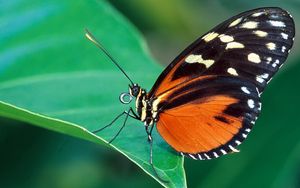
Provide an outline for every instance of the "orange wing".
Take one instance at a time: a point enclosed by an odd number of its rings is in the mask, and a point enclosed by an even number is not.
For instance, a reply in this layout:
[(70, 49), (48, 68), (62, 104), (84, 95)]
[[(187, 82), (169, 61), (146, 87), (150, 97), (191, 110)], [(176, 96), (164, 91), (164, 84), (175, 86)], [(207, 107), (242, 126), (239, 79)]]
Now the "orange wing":
[(233, 151), (237, 151), (236, 146), (240, 144), (246, 137), (250, 131), (254, 122), (259, 114), (260, 106), (258, 92), (253, 84), (239, 80), (234, 77), (222, 76), (215, 76), (213, 77), (199, 78), (187, 83), (183, 86), (172, 90), (168, 93), (163, 94), (157, 98), (160, 102), (158, 108), (160, 112), (157, 124), (157, 130), (166, 142), (177, 151), (185, 155), (195, 159), (208, 159), (215, 158)]

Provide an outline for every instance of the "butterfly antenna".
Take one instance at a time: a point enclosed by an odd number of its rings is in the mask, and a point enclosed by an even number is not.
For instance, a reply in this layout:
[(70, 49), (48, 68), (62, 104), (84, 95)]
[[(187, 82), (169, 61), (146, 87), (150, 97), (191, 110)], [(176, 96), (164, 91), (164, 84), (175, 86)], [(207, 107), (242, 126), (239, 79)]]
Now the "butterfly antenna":
[(107, 55), (110, 59), (119, 69), (127, 78), (131, 83), (133, 85), (134, 85), (133, 81), (130, 78), (120, 66), (117, 62), (109, 53), (101, 44), (86, 28), (85, 30), (86, 34), (84, 35), (92, 42), (102, 51)]

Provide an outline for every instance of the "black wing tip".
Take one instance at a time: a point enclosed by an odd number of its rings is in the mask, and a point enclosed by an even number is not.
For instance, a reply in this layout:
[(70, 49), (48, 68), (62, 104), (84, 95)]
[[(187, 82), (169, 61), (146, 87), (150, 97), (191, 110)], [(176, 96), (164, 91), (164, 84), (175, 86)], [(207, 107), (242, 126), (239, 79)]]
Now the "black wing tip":
[(282, 13), (288, 17), (292, 22), (293, 24), (294, 22), (293, 18), (289, 11), (283, 8), (279, 7), (260, 7), (258, 8), (253, 9), (249, 10), (248, 10), (239, 14), (233, 17), (239, 17), (240, 15), (244, 15), (248, 13), (252, 14), (253, 13), (263, 11), (272, 11), (280, 13)]
[(286, 9), (279, 7), (275, 7), (277, 6), (271, 7), (272, 6), (268, 7), (260, 7), (248, 10), (240, 14), (242, 14), (248, 12), (254, 12), (261, 11), (272, 10), (277, 11), (284, 12), (288, 14), (290, 14)]

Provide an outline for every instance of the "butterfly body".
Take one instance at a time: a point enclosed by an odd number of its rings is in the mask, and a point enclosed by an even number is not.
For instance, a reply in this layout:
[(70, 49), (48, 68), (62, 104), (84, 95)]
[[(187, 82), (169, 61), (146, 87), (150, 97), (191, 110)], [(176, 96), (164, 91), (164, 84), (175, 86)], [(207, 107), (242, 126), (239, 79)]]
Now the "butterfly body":
[[(135, 103), (137, 115), (139, 120), (143, 122), (145, 126), (153, 125), (156, 121), (157, 123), (157, 114), (153, 109), (153, 100), (148, 98), (148, 95), (145, 89), (141, 88), (136, 84), (132, 86), (134, 87), (129, 87), (129, 93), (133, 95), (132, 96), (136, 97), (136, 101)], [(133, 90), (135, 90), (135, 88), (138, 92), (134, 95), (133, 94)]]

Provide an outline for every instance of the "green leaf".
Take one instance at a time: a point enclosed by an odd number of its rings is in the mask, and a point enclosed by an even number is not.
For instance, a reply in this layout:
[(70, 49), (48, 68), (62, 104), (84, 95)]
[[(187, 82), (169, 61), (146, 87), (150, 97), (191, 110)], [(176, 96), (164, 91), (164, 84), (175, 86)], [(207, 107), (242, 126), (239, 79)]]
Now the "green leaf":
[[(0, 9), (2, 13), (0, 31), (0, 86), (0, 115), (6, 117), (26, 122), (41, 127), (101, 144), (112, 138), (120, 128), (122, 120), (117, 121), (113, 126), (95, 135), (90, 132), (104, 126), (120, 113), (130, 107), (120, 104), (118, 97), (120, 93), (128, 90), (128, 81), (110, 61), (107, 57), (84, 38), (84, 29), (88, 28), (93, 32), (134, 81), (138, 82), (143, 87), (149, 89), (162, 69), (152, 59), (142, 38), (132, 25), (105, 1), (94, 1), (78, 2), (51, 0), (43, 1), (32, 0), (28, 1), (21, 1), (13, 0), (2, 4)], [(110, 146), (127, 157), (155, 179), (159, 181), (149, 165), (149, 146), (143, 124), (135, 120), (130, 120), (119, 136)], [(154, 164), (161, 177), (169, 181), (169, 183), (159, 182), (166, 187), (186, 187), (185, 173), (183, 167), (183, 159), (165, 143), (163, 139), (154, 130), (154, 152), (153, 156)]]

